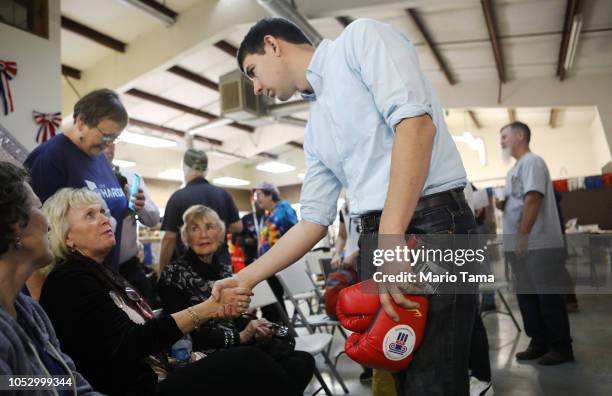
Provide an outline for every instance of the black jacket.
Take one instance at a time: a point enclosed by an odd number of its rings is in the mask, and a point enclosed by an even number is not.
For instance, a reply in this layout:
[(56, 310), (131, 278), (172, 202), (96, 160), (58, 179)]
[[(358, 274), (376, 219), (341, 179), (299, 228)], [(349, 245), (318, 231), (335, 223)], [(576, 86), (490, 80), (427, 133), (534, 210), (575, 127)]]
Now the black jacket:
[(145, 394), (153, 394), (157, 383), (157, 376), (151, 368), (143, 359), (169, 349), (182, 335), (173, 318), (166, 314), (142, 324), (134, 323), (111, 297), (110, 292), (116, 291), (123, 280), (120, 275), (79, 254), (73, 254), (51, 272), (43, 287), (40, 302), (50, 318), (64, 352), (73, 358), (77, 368), (97, 391), (112, 395)]

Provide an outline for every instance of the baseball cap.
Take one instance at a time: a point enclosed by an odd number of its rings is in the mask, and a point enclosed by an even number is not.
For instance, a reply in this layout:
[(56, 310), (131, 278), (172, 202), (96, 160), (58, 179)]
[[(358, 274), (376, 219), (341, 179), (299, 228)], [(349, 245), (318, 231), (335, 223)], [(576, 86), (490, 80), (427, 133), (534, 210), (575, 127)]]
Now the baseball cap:
[(277, 187), (273, 184), (269, 182), (261, 182), (256, 188), (255, 186), (255, 190), (261, 190), (270, 193), (274, 193), (277, 195), (275, 196), (280, 196), (280, 193)]
[(195, 149), (191, 148), (186, 151), (184, 155), (183, 160), (184, 164), (190, 168), (199, 171), (207, 171), (208, 159), (206, 153), (202, 150)]

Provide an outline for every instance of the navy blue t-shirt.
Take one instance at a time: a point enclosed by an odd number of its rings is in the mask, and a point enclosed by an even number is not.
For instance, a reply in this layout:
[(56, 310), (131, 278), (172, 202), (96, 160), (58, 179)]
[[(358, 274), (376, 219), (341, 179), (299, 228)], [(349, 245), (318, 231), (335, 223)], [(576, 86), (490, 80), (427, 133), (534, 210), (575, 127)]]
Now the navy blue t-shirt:
[(24, 164), (29, 171), (31, 187), (43, 203), (58, 190), (65, 187), (78, 188), (85, 187), (98, 193), (105, 200), (111, 215), (117, 223), (115, 230), (116, 244), (105, 260), (114, 268), (118, 268), (119, 251), (121, 238), (121, 225), (127, 209), (127, 199), (104, 155), (89, 156), (79, 148), (64, 134), (58, 134), (50, 140), (34, 149), (27, 158)]

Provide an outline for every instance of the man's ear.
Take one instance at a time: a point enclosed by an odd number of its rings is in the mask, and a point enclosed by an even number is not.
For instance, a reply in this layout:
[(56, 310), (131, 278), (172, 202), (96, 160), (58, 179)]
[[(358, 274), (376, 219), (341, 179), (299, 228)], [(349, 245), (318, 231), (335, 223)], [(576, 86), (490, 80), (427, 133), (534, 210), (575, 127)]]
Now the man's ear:
[(275, 56), (280, 56), (280, 49), (279, 40), (275, 37), (271, 35), (266, 35), (264, 38), (264, 48), (270, 48), (270, 49)]

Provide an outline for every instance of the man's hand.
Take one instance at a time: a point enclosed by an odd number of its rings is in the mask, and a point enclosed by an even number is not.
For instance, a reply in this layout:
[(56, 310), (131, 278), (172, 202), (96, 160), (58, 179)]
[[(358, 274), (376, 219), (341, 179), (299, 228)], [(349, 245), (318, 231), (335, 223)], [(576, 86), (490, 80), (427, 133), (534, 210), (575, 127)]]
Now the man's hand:
[(250, 303), (250, 298), (253, 294), (252, 293), (251, 288), (242, 286), (239, 281), (233, 278), (227, 278), (214, 283), (211, 298), (214, 302), (221, 304), (222, 310), (218, 311), (219, 315), (224, 317), (231, 316), (237, 316), (246, 311)]
[(333, 256), (331, 262), (331, 268), (335, 270), (339, 268), (342, 263), (342, 259), (339, 253), (335, 252)]
[(519, 234), (518, 238), (517, 239), (515, 250), (515, 254), (518, 258), (523, 257), (526, 253), (528, 249), (529, 235)]
[(134, 207), (136, 213), (138, 213), (144, 208), (146, 199), (143, 191), (142, 188), (139, 188), (138, 192), (133, 195), (131, 200), (132, 200)]
[(342, 263), (342, 268), (345, 269), (355, 269), (356, 271), (357, 259), (358, 255), (359, 257), (359, 250), (358, 250), (348, 255), (350, 256), (346, 257)]
[(503, 211), (505, 207), (505, 201), (501, 201), (496, 198), (495, 199), (495, 207), (500, 210)]

